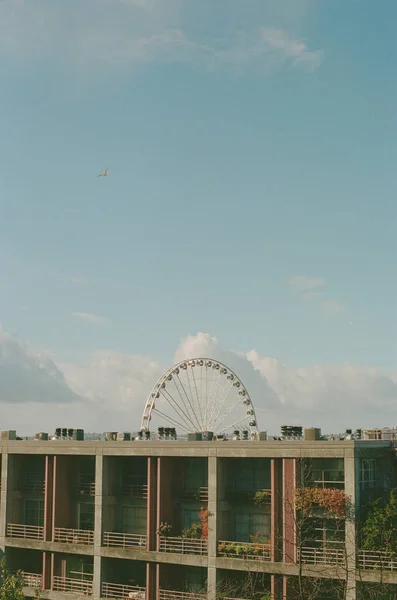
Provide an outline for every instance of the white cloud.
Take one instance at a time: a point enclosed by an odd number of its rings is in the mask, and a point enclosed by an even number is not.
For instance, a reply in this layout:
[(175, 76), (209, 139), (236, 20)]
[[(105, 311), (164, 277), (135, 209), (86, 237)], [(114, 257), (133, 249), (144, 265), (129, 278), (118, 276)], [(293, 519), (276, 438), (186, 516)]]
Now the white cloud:
[(104, 317), (95, 314), (82, 312), (72, 312), (70, 316), (93, 323), (101, 325), (108, 323), (108, 319)]
[(339, 314), (343, 312), (344, 312), (345, 308), (343, 305), (338, 302), (331, 300), (326, 300), (321, 303), (326, 312), (330, 314)]
[(299, 275), (288, 278), (287, 282), (291, 287), (295, 288), (303, 299), (310, 301), (318, 301), (320, 305), (326, 313), (333, 315), (340, 314), (346, 309), (341, 303), (331, 299), (324, 299), (326, 280), (314, 277), (310, 277), (305, 275)]
[[(9, 335), (0, 326), (0, 404), (9, 403), (15, 404), (26, 403), (38, 403), (42, 404), (55, 403), (63, 405), (83, 399), (74, 393), (67, 384), (61, 371), (53, 361), (48, 352), (37, 350), (30, 345)], [(14, 412), (16, 418), (20, 409), (16, 408)]]
[(323, 50), (310, 51), (305, 41), (291, 38), (287, 32), (280, 29), (268, 28), (261, 28), (261, 38), (273, 51), (278, 53), (286, 60), (291, 60), (293, 65), (303, 67), (309, 70), (315, 70), (321, 63), (324, 57)]
[[(86, 431), (123, 430), (136, 430), (139, 426), (145, 402), (151, 389), (168, 365), (163, 365), (149, 357), (123, 354), (115, 351), (97, 351), (83, 362), (55, 364), (49, 355), (20, 342), (1, 331), (0, 342), (0, 401), (3, 407), (2, 427), (16, 428), (23, 434), (42, 430), (52, 432), (59, 423), (74, 427), (83, 427)], [(215, 337), (202, 333), (182, 339), (174, 357), (175, 362), (190, 357), (204, 356), (220, 360), (238, 373), (248, 390), (256, 407), (259, 427), (277, 435), (281, 423), (320, 427), (326, 432), (342, 430), (347, 427), (385, 426), (395, 423), (395, 407), (397, 399), (397, 378), (374, 368), (357, 366), (350, 364), (339, 365), (287, 366), (274, 357), (262, 356), (255, 349), (245, 353), (226, 350)], [(24, 401), (24, 411), (19, 409)]]
[[(308, 43), (280, 28), (259, 27), (279, 13), (272, 8), (264, 13), (261, 6), (254, 8), (251, 20), (238, 31), (233, 23), (220, 38), (211, 21), (212, 10), (210, 2), (200, 25), (194, 10), (194, 2), (175, 0), (90, 0), (85, 0), (80, 3), (69, 3), (58, 0), (3, 0), (0, 5), (0, 52), (11, 54), (25, 60), (44, 60), (50, 57), (57, 57), (58, 67), (66, 65), (78, 72), (103, 74), (107, 70), (130, 70), (142, 64), (153, 62), (188, 62), (205, 69), (226, 68), (239, 72), (251, 71), (261, 75), (287, 62), (294, 67), (311, 71), (319, 66), (323, 58), (323, 50), (310, 50)], [(225, 25), (233, 12), (226, 5), (223, 9)]]

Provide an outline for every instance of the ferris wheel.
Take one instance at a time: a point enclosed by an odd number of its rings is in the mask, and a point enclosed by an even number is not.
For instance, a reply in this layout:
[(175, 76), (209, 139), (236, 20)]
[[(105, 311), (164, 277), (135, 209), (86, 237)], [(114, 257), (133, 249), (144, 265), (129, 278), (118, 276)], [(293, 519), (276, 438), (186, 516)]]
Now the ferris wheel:
[(180, 433), (211, 432), (217, 435), (226, 434), (232, 432), (248, 432), (252, 435), (258, 431), (255, 410), (248, 392), (240, 379), (232, 370), (222, 363), (208, 358), (196, 358), (183, 361), (173, 366), (162, 375), (153, 388), (146, 402), (141, 423), (141, 429), (149, 432), (149, 426), (164, 426), (165, 423), (177, 429)]

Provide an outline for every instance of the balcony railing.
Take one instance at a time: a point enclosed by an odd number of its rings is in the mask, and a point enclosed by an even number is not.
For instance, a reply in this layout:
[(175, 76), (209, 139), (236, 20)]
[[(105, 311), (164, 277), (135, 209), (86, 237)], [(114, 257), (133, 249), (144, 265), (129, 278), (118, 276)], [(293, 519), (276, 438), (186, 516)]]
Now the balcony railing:
[(198, 500), (201, 502), (208, 502), (208, 487), (199, 487), (201, 488), (191, 489), (186, 489), (182, 490), (181, 495), (182, 498), (186, 500)]
[(207, 539), (196, 539), (177, 537), (166, 537), (160, 536), (160, 552), (174, 553), (179, 554), (186, 554), (203, 555), (207, 554)]
[(229, 558), (253, 560), (270, 561), (271, 559), (271, 548), (270, 544), (264, 544), (252, 542), (250, 543), (231, 541), (218, 541), (218, 555), (224, 557)]
[(133, 497), (146, 499), (148, 495), (148, 488), (147, 484), (135, 483), (126, 483), (122, 485), (122, 495), (129, 496)]
[(159, 589), (159, 600), (204, 600), (207, 598), (207, 594), (192, 592), (184, 592), (169, 590)]
[(23, 585), (27, 587), (35, 588), (35, 589), (43, 587), (42, 586), (42, 574), (31, 573), (23, 572), (22, 576), (23, 580)]
[(94, 532), (91, 530), (85, 530), (62, 528), (54, 528), (54, 542), (70, 544), (92, 545), (94, 540)]
[(109, 532), (104, 532), (103, 537), (103, 545), (108, 547), (129, 548), (146, 549), (146, 535), (140, 534)]
[(65, 592), (77, 595), (84, 595), (91, 596), (93, 592), (92, 582), (78, 579), (65, 578), (58, 576), (53, 576), (53, 590), (60, 592)]
[(43, 534), (44, 530), (43, 526), (39, 526), (19, 524), (12, 524), (8, 523), (7, 526), (7, 537), (14, 538), (18, 538), (38, 540), (43, 540)]
[(361, 569), (371, 569), (391, 571), (397, 571), (397, 555), (384, 552), (380, 552), (364, 550), (360, 550), (358, 554), (358, 564)]
[(107, 598), (114, 599), (118, 599), (122, 600), (126, 598), (133, 600), (145, 600), (146, 594), (146, 588), (137, 586), (126, 585), (120, 584), (106, 583), (102, 583), (102, 597)]
[(343, 564), (345, 561), (345, 551), (341, 548), (308, 547), (306, 548), (298, 549), (298, 562), (314, 565), (321, 564), (327, 564), (331, 565), (336, 564)]

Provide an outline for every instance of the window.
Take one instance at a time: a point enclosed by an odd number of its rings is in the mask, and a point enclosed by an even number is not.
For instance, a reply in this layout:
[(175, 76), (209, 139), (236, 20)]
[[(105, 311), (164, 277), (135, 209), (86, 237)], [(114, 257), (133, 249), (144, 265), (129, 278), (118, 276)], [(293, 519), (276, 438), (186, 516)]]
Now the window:
[(190, 527), (194, 524), (196, 524), (200, 523), (200, 519), (199, 517), (198, 510), (194, 509), (184, 509), (183, 516), (183, 527)]
[(125, 533), (130, 533), (145, 534), (146, 532), (147, 515), (146, 511), (146, 507), (124, 505), (122, 508), (122, 531)]
[(251, 514), (247, 513), (239, 513), (235, 515), (235, 537), (236, 541), (246, 542), (250, 542), (252, 536), (258, 533), (262, 536), (267, 537), (270, 533), (270, 516), (263, 513), (255, 513)]
[(92, 502), (87, 502), (83, 503), (78, 503), (78, 529), (85, 530), (94, 530), (94, 515), (95, 507)]
[(376, 487), (377, 479), (377, 465), (375, 459), (361, 459), (360, 480), (360, 488), (363, 489), (373, 488)]
[(80, 579), (86, 581), (92, 581), (93, 577), (93, 563), (84, 559), (74, 557), (67, 561), (67, 576), (76, 579)]
[(44, 526), (44, 500), (35, 500), (25, 499), (25, 525)]

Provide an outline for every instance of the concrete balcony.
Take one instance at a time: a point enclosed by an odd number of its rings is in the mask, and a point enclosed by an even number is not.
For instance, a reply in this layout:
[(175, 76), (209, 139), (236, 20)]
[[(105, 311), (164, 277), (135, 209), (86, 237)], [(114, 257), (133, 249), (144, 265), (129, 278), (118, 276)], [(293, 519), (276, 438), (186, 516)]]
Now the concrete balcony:
[(22, 576), (23, 582), (23, 586), (26, 587), (37, 589), (41, 589), (42, 587), (42, 574), (23, 572)]
[(141, 549), (146, 549), (146, 535), (140, 534), (126, 533), (108, 532), (104, 532), (103, 537), (103, 546), (110, 547), (114, 547), (126, 549), (133, 548)]
[(94, 531), (90, 530), (71, 529), (65, 528), (54, 528), (54, 542), (70, 544), (88, 545), (92, 545), (94, 541)]
[(9, 523), (7, 526), (7, 537), (14, 538), (25, 539), (38, 540), (42, 541), (43, 539), (44, 530), (43, 526), (38, 526), (19, 524), (13, 524)]
[(92, 582), (78, 579), (69, 578), (65, 578), (58, 576), (53, 576), (53, 590), (59, 592), (63, 592), (72, 594), (77, 595), (82, 595), (91, 596), (93, 593), (93, 589)]
[(146, 588), (137, 586), (109, 583), (102, 583), (102, 597), (105, 598), (120, 600), (127, 598), (131, 600), (145, 600), (146, 596)]
[(380, 552), (364, 550), (358, 551), (358, 568), (366, 570), (375, 570), (392, 571), (397, 572), (397, 555), (391, 554), (384, 552), (378, 551)]
[(206, 600), (207, 594), (202, 593), (188, 592), (184, 592), (169, 590), (159, 589), (159, 600)]
[(180, 554), (184, 554), (203, 555), (207, 554), (207, 539), (195, 539), (179, 537), (170, 537), (160, 536), (159, 541), (160, 541), (159, 548), (160, 552)]
[(306, 548), (298, 549), (298, 561), (305, 564), (318, 565), (325, 565), (323, 564), (331, 565), (344, 564), (346, 559), (344, 548), (335, 548), (313, 547), (308, 547)]
[(249, 543), (232, 541), (218, 541), (218, 555), (222, 557), (247, 560), (271, 561), (271, 548), (270, 544), (264, 544), (252, 542)]

